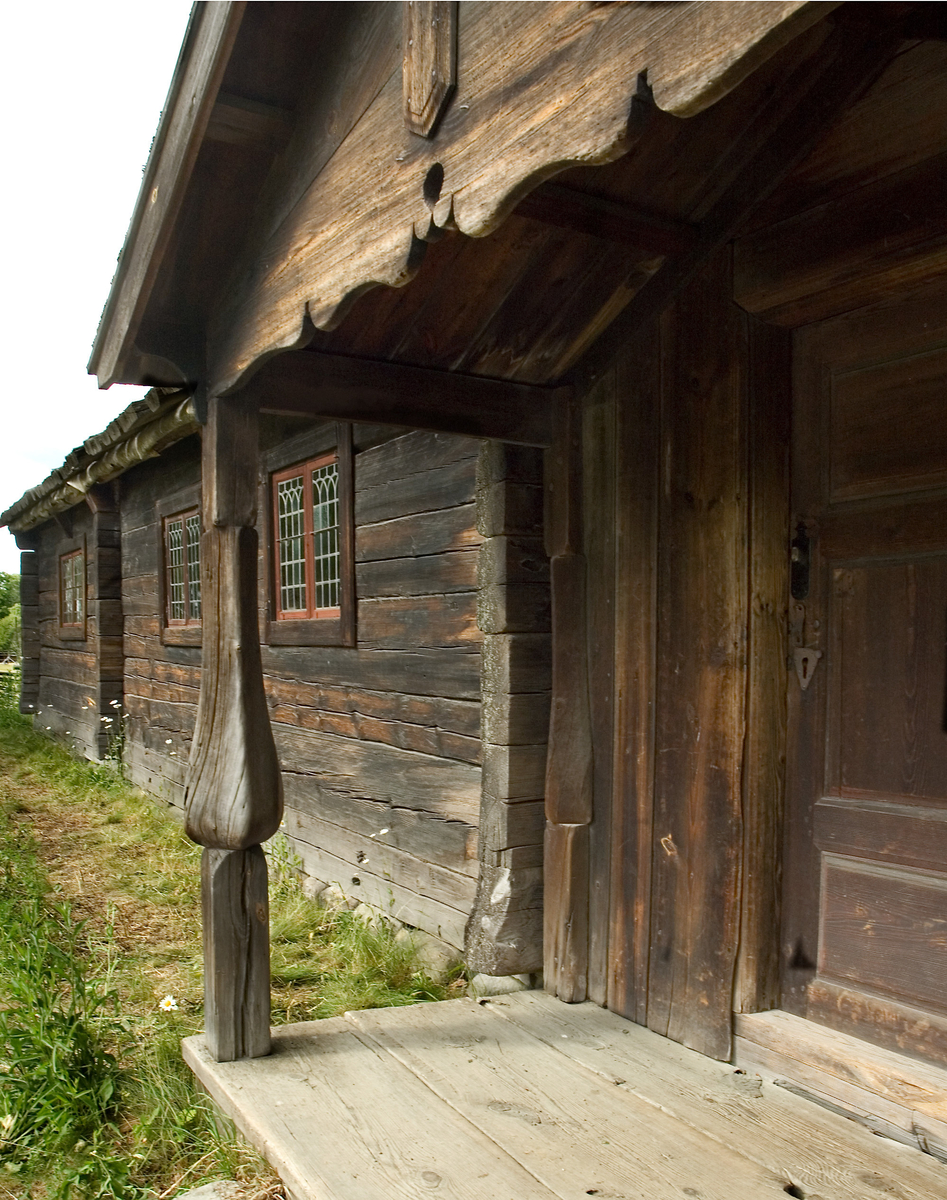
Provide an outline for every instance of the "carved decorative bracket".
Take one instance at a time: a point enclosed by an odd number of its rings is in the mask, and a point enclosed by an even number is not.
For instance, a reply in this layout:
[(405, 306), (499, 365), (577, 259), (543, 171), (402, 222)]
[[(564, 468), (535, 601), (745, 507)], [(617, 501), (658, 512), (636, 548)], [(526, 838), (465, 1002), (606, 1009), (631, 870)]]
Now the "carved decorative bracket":
[(433, 136), (437, 125), (454, 92), (456, 83), (457, 31), (457, 3), (440, 0), (407, 0), (403, 5), (403, 101), (405, 124), (410, 131), (424, 137)]

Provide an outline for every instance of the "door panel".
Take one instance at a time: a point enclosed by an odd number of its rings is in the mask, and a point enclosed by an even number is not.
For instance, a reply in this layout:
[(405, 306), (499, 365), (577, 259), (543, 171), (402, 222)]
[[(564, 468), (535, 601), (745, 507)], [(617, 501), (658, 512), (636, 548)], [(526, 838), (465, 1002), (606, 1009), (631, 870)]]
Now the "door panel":
[(947, 556), (865, 567), (834, 567), (829, 627), (833, 635), (830, 706), (831, 720), (827, 780), (832, 795), (853, 795), (864, 789), (878, 799), (908, 797), (943, 805), (947, 789), (947, 731), (945, 727), (945, 680), (947, 669)]
[(791, 677), (784, 910), (784, 1007), (818, 1021), (941, 1062), (947, 1046), (947, 284), (942, 282), (900, 302), (892, 301), (797, 331), (794, 355), (792, 528), (809, 536), (809, 577), (790, 602), (795, 646), (809, 649), (815, 672), (805, 688)]

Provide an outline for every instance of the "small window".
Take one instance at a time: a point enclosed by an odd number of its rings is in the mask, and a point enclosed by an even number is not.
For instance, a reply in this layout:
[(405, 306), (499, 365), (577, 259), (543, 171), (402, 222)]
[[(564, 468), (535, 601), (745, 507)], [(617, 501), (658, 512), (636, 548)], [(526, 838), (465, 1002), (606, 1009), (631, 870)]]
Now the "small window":
[(60, 557), (60, 624), (63, 628), (74, 632), (82, 629), (85, 621), (85, 558), (83, 550), (78, 549)]
[(334, 453), (281, 471), (273, 476), (276, 586), (275, 614), (278, 621), (298, 619), (327, 619), (340, 617), (342, 574), (340, 546), (339, 461)]
[(201, 622), (200, 566), (200, 515), (197, 507), (164, 518), (164, 540), (166, 623), (169, 627), (196, 625)]

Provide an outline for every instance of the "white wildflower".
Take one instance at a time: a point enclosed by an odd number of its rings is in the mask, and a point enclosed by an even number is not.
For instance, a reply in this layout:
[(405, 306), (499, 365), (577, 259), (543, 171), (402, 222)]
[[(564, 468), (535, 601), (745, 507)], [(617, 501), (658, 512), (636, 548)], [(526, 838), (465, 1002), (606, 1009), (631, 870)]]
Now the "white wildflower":
[(175, 998), (169, 994), (164, 997), (160, 1002), (159, 1007), (164, 1011), (178, 1011), (178, 1004)]
[(173, 740), (173, 739), (169, 738), (164, 740), (166, 745), (171, 745)]
[(7, 1133), (12, 1128), (15, 1119), (12, 1114), (6, 1114), (0, 1121), (0, 1129), (2, 1129), (3, 1133)]

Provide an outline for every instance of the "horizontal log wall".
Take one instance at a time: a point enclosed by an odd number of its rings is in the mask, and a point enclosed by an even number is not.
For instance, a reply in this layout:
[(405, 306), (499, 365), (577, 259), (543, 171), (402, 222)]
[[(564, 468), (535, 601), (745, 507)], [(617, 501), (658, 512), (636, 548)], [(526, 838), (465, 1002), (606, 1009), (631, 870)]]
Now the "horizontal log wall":
[[(286, 792), (287, 828), (309, 874), (460, 947), (475, 891), (480, 794), (480, 634), (476, 619), (477, 533), (475, 511), (476, 440), (412, 432), (356, 450), (355, 471), (356, 647), (264, 647), (264, 671)], [(369, 442), (381, 434), (360, 433)]]
[[(333, 884), (460, 948), (476, 888), (480, 790), (480, 634), (476, 612), (477, 548), (475, 490), (478, 441), (441, 435), (370, 430), (360, 433), (355, 462), (357, 647), (263, 646), (264, 676), (286, 793), (286, 827), (313, 883)], [(164, 498), (199, 483), (199, 442), (194, 437), (124, 476), (122, 505), (127, 735), (125, 757), (131, 779), (178, 807), (183, 804), (184, 775), (200, 683), (200, 647), (162, 644), (158, 585), (160, 537), (156, 507)], [(272, 447), (274, 429), (263, 431)]]
[[(115, 698), (114, 679), (120, 679), (120, 655), (115, 634), (120, 622), (120, 601), (118, 597), (116, 530), (109, 528), (114, 522), (112, 513), (94, 514), (84, 502), (38, 528), (32, 535), (37, 548), (35, 554), (23, 556), (29, 560), (24, 593), (25, 603), (25, 648), (32, 652), (25, 675), (24, 708), (35, 717), (38, 728), (53, 733), (85, 757), (100, 759), (108, 753), (110, 701)], [(84, 550), (84, 621), (81, 628), (64, 630), (60, 623), (59, 573), (61, 556), (76, 550)], [(103, 670), (107, 681), (103, 690)]]
[(169, 645), (163, 643), (159, 572), (161, 564), (161, 536), (159, 506), (180, 494), (183, 508), (195, 501), (200, 482), (200, 439), (192, 436), (166, 450), (159, 458), (145, 462), (121, 477), (121, 527), (124, 627), (126, 736), (124, 754), (128, 776), (138, 785), (176, 806), (183, 806), (184, 775), (194, 724), (200, 681), (201, 647)]

